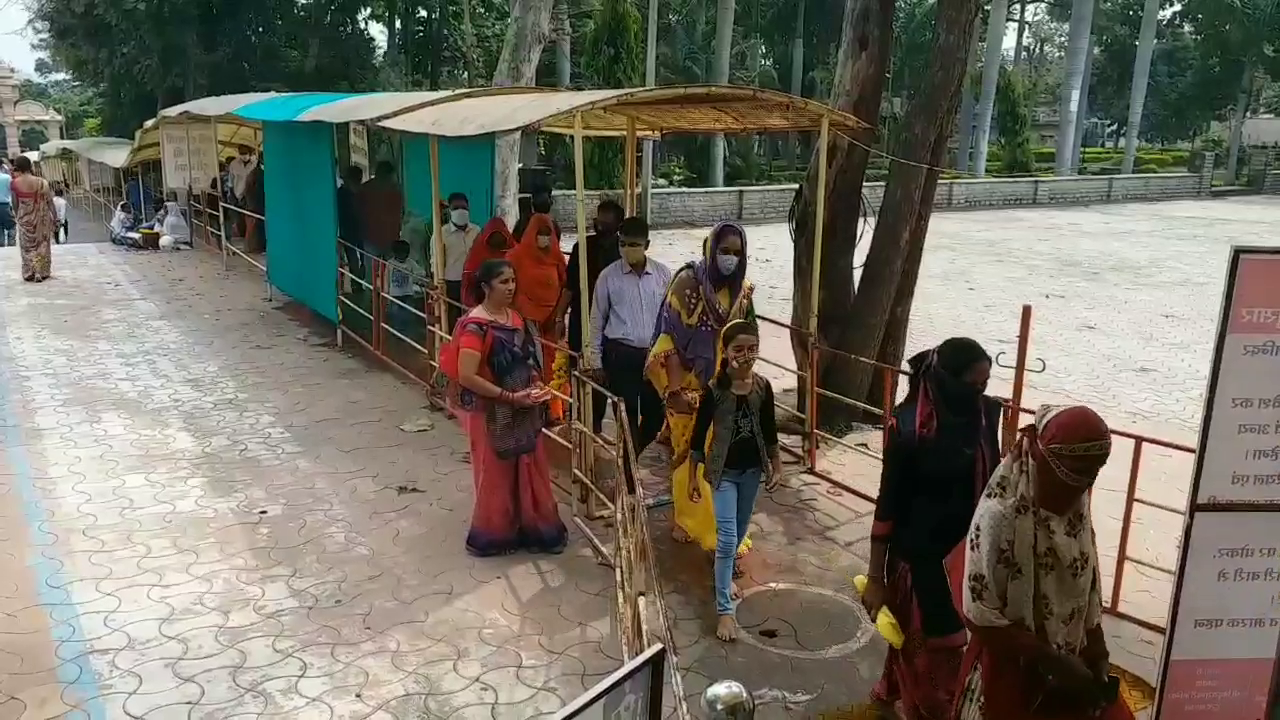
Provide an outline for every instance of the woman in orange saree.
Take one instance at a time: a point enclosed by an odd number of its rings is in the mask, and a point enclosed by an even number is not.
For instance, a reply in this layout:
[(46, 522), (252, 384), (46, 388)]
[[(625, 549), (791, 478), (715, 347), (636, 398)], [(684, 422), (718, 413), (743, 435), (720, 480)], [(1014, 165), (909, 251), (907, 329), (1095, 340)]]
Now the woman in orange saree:
[(554, 345), (561, 340), (557, 332), (561, 319), (556, 317), (554, 311), (567, 276), (567, 263), (554, 230), (554, 225), (549, 215), (536, 213), (531, 218), (519, 243), (507, 253), (506, 258), (512, 265), (516, 277), (515, 310), (530, 324), (535, 326), (543, 343), (544, 354), (553, 358)]
[(515, 243), (510, 231), (502, 217), (496, 216), (484, 225), (469, 251), (465, 261), (462, 279), (462, 295), (464, 304), (472, 308), (481, 301), (476, 291), (475, 275), (482, 264), (488, 259), (502, 259)]

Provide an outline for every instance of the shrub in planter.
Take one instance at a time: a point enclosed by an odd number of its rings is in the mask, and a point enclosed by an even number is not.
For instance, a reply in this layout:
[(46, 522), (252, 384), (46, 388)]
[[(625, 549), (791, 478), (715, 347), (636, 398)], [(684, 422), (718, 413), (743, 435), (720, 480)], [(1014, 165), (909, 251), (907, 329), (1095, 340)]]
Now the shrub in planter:
[(1160, 168), (1156, 165), (1152, 164), (1144, 164), (1137, 167), (1135, 172), (1138, 174), (1155, 174), (1160, 172)]
[(1168, 155), (1157, 153), (1150, 154), (1141, 154), (1137, 156), (1137, 162), (1144, 165), (1152, 165), (1158, 168), (1163, 168), (1168, 167), (1174, 163)]
[(1033, 149), (1032, 154), (1033, 158), (1036, 163), (1054, 163), (1056, 158), (1056, 152), (1055, 148), (1050, 147), (1046, 148), (1037, 148)]

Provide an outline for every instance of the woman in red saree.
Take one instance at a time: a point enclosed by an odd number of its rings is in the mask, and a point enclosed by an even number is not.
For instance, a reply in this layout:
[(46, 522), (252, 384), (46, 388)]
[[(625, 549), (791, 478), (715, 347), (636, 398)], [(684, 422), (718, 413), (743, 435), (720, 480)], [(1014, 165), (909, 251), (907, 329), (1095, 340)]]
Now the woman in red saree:
[(472, 522), (466, 544), (468, 552), (479, 557), (513, 553), (523, 548), (532, 552), (561, 553), (567, 544), (567, 533), (554, 496), (542, 430), (546, 423), (545, 403), (549, 395), (541, 379), (541, 356), (535, 339), (527, 330), (523, 318), (511, 307), (516, 285), (512, 266), (505, 260), (487, 260), (476, 272), (476, 292), (482, 301), (460, 319), (451, 342), (456, 359), (442, 358), (446, 373), (456, 378), (455, 404), (469, 437), (475, 496)]
[(544, 345), (544, 353), (549, 357), (555, 356), (553, 345), (561, 340), (559, 333), (563, 318), (555, 317), (555, 310), (567, 276), (567, 263), (559, 244), (551, 217), (545, 214), (535, 214), (531, 218), (519, 242), (506, 256), (515, 270), (516, 284), (514, 307), (525, 320), (536, 326)]
[(967, 543), (964, 611), (973, 635), (964, 658), (962, 691), (955, 711), (956, 720), (1133, 720), (1132, 714), (1118, 693), (1118, 681), (1109, 677), (1109, 657), (1101, 622), (1102, 609), (1098, 557), (1089, 510), (1088, 492), (1112, 450), (1108, 426), (1091, 408), (1041, 406), (1033, 424), (1024, 428), (984, 493), (974, 517)]
[(462, 277), (462, 295), (464, 304), (468, 307), (473, 307), (481, 302), (481, 298), (476, 294), (475, 281), (476, 273), (484, 262), (491, 259), (502, 259), (515, 244), (511, 233), (502, 217), (496, 215), (484, 225), (469, 251), (465, 261)]
[(966, 634), (959, 608), (964, 542), (977, 502), (999, 458), (1000, 403), (984, 394), (992, 360), (976, 340), (951, 337), (936, 348), (912, 356), (907, 396), (891, 417), (885, 445), (882, 475), (872, 531), (871, 560), (863, 602), (873, 618), (886, 605), (898, 620), (906, 639), (901, 649), (889, 649), (881, 679), (872, 692), (872, 704), (882, 717), (894, 717), (894, 706), (900, 704), (903, 720), (947, 720), (951, 715), (959, 685)]

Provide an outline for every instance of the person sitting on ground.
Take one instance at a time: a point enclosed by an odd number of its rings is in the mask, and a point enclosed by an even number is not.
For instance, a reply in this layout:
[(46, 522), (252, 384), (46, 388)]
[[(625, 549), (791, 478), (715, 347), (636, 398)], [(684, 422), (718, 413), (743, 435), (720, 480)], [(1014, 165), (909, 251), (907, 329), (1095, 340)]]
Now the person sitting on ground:
[(191, 238), (190, 229), (184, 217), (178, 202), (171, 200), (165, 203), (163, 220), (157, 228), (161, 233), (163, 237), (171, 237), (175, 245), (191, 245)]
[(68, 203), (65, 197), (65, 191), (60, 183), (55, 183), (54, 190), (54, 206), (57, 213), (57, 227), (55, 237), (56, 244), (65, 244), (69, 239), (68, 222), (67, 218), (68, 212)]
[(110, 239), (113, 244), (124, 245), (130, 244), (125, 234), (135, 231), (136, 223), (132, 206), (127, 200), (119, 203), (110, 225)]

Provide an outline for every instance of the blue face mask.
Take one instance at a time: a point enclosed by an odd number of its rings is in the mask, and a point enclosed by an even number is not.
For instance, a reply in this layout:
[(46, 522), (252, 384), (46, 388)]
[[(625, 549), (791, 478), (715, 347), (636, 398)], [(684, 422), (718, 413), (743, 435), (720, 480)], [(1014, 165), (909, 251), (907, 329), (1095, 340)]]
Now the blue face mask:
[(739, 263), (740, 257), (732, 255), (716, 254), (716, 261), (717, 267), (721, 274), (725, 276), (733, 275)]

